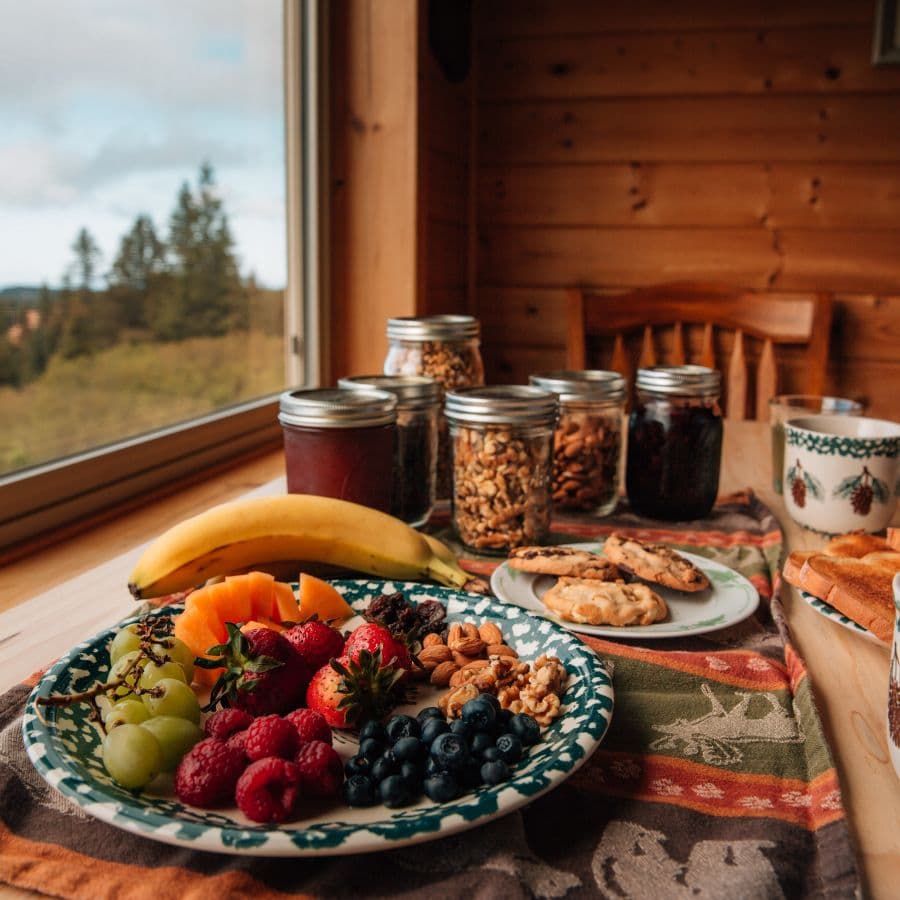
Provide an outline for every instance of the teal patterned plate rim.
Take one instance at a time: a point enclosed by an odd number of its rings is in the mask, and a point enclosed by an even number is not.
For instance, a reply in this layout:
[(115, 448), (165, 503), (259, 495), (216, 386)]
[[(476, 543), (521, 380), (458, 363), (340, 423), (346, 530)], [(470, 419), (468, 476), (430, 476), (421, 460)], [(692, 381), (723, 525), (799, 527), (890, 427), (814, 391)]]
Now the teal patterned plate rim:
[[(307, 818), (277, 826), (258, 825), (245, 818), (237, 809), (202, 810), (179, 803), (171, 789), (171, 776), (162, 776), (145, 791), (137, 794), (120, 787), (107, 775), (99, 756), (100, 734), (85, 703), (63, 708), (41, 707), (42, 718), (36, 714), (36, 697), (84, 689), (106, 675), (109, 668), (106, 646), (116, 630), (132, 618), (81, 643), (55, 663), (30, 694), (23, 717), (23, 738), (29, 758), (44, 780), (89, 815), (124, 830), (165, 843), (221, 853), (280, 857), (351, 854), (384, 850), (439, 838), (472, 828), (520, 808), (561, 783), (587, 761), (607, 733), (613, 712), (614, 696), (611, 675), (604, 661), (580, 640), (554, 623), (497, 599), (416, 583), (369, 580), (332, 581), (357, 613), (379, 594), (400, 591), (413, 603), (435, 598), (447, 605), (449, 621), (494, 621), (523, 660), (530, 661), (545, 653), (558, 656), (570, 674), (559, 717), (544, 730), (541, 740), (514, 769), (512, 779), (498, 786), (483, 786), (449, 803), (437, 804), (425, 798), (410, 807), (392, 810), (382, 806), (352, 810), (339, 800), (310, 809)], [(440, 690), (421, 684), (413, 701), (398, 711), (412, 712), (433, 703)], [(356, 738), (335, 730), (335, 747), (345, 760), (356, 752)], [(175, 614), (181, 607), (166, 607), (158, 613)]]
[[(504, 562), (492, 572), (491, 586), (495, 594), (502, 599), (542, 616), (566, 629), (593, 636), (620, 640), (631, 639), (662, 639), (701, 635), (731, 626), (751, 616), (758, 607), (760, 600), (758, 592), (744, 576), (725, 565), (698, 555), (679, 550), (680, 554), (700, 568), (709, 578), (711, 588), (689, 594), (654, 584), (653, 589), (663, 597), (670, 611), (666, 620), (648, 625), (617, 626), (584, 624), (564, 621), (546, 609), (540, 597), (556, 583), (556, 577), (517, 571)], [(595, 553), (602, 552), (603, 540), (592, 542), (563, 545)]]
[(849, 630), (881, 645), (886, 645), (875, 634), (848, 617), (826, 602), (804, 591), (800, 591), (801, 598), (813, 609), (821, 615)]

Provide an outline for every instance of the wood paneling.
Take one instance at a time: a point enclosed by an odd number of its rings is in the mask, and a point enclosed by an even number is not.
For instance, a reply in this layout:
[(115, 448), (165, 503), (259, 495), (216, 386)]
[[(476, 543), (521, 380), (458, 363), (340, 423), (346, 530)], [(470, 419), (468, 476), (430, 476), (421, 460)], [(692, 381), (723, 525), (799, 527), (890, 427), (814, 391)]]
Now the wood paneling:
[(900, 71), (895, 67), (874, 68), (869, 61), (872, 38), (871, 22), (855, 26), (819, 26), (805, 29), (800, 44), (796, 29), (683, 32), (638, 32), (601, 35), (486, 39), (481, 45), (483, 97), (487, 100), (581, 98), (632, 95), (771, 94), (804, 92), (839, 93), (851, 91), (891, 91), (900, 89)]
[(895, 162), (900, 156), (900, 121), (897, 94), (867, 95), (633, 98), (557, 101), (483, 102), (479, 150), (483, 163), (638, 161), (763, 161), (798, 160)]
[[(564, 364), (565, 356), (564, 289), (575, 285), (603, 289), (635, 287), (671, 280), (718, 280), (757, 290), (824, 290), (838, 294), (829, 357), (829, 391), (868, 398), (872, 413), (900, 419), (900, 109), (900, 68), (870, 65), (874, 2), (800, 0), (791, 3), (639, 0), (628, 4), (602, 4), (586, 0), (493, 0), (479, 6), (477, 104), (477, 314), (482, 318), (488, 379), (523, 382), (531, 372)], [(791, 390), (802, 374), (797, 360), (779, 353), (779, 388)], [(747, 354), (752, 374), (760, 349), (748, 341)], [(689, 355), (696, 352), (697, 334), (686, 334)]]

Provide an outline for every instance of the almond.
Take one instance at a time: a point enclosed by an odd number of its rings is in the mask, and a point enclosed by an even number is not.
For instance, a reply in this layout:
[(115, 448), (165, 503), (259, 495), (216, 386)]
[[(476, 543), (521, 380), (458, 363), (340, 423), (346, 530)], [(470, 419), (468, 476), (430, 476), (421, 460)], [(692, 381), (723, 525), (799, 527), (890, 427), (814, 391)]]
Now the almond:
[(501, 630), (496, 624), (489, 622), (485, 622), (480, 625), (478, 629), (478, 633), (483, 642), (488, 645), (503, 644), (504, 640)]
[(489, 644), (486, 649), (487, 656), (506, 656), (515, 658), (519, 658), (517, 652), (512, 648), (502, 643), (495, 644)]
[(477, 657), (483, 654), (486, 646), (484, 641), (477, 637), (472, 638), (461, 638), (451, 645), (448, 640), (448, 646), (454, 651), (469, 657)]
[(448, 646), (441, 644), (433, 644), (430, 646), (424, 647), (418, 655), (419, 661), (426, 670), (431, 670), (441, 663), (453, 660), (453, 654)]
[(486, 659), (477, 659), (469, 662), (462, 667), (462, 671), (471, 671), (485, 668), (489, 665), (489, 661)]
[(450, 684), (452, 676), (460, 670), (458, 665), (451, 661), (448, 661), (437, 664), (431, 672), (430, 679), (430, 683), (437, 686), (446, 686)]
[(423, 639), (422, 643), (425, 648), (435, 645), (443, 645), (443, 642), (439, 634), (429, 633)]

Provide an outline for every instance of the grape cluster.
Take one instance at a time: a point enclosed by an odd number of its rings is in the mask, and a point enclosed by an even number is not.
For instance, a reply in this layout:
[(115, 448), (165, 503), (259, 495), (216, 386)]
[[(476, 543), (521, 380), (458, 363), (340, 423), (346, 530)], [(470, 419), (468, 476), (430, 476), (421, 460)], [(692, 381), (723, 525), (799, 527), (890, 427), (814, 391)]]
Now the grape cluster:
[(144, 787), (161, 772), (174, 770), (185, 753), (204, 736), (199, 726), (201, 711), (196, 695), (190, 686), (194, 669), (194, 654), (181, 640), (170, 636), (148, 634), (146, 628), (136, 624), (122, 629), (114, 636), (109, 648), (111, 667), (106, 683), (108, 687), (95, 698), (106, 733), (102, 746), (102, 760), (109, 774), (123, 787), (134, 790)]
[(503, 710), (493, 695), (481, 694), (463, 705), (461, 718), (448, 722), (437, 707), (424, 708), (415, 719), (407, 715), (395, 715), (384, 725), (376, 721), (368, 721), (361, 727), (359, 753), (345, 764), (344, 798), (348, 805), (356, 807), (371, 806), (379, 802), (391, 808), (407, 806), (417, 801), (423, 793), (434, 802), (447, 802), (483, 784), (496, 785), (509, 779), (512, 769), (540, 736), (540, 726), (532, 717)]

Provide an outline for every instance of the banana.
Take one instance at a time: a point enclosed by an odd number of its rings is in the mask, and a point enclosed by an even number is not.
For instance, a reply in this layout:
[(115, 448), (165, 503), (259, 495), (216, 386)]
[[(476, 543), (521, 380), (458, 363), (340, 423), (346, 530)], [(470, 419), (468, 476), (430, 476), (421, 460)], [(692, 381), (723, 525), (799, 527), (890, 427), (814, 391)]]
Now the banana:
[(282, 496), (240, 500), (216, 506), (169, 529), (148, 547), (137, 562), (129, 580), (129, 590), (136, 599), (156, 597), (192, 588), (212, 577), (288, 561), (325, 563), (397, 580), (430, 579), (455, 588), (463, 588), (470, 576), (460, 568), (456, 559), (447, 547), (426, 537), (393, 516), (351, 502), (312, 495), (293, 494)]

